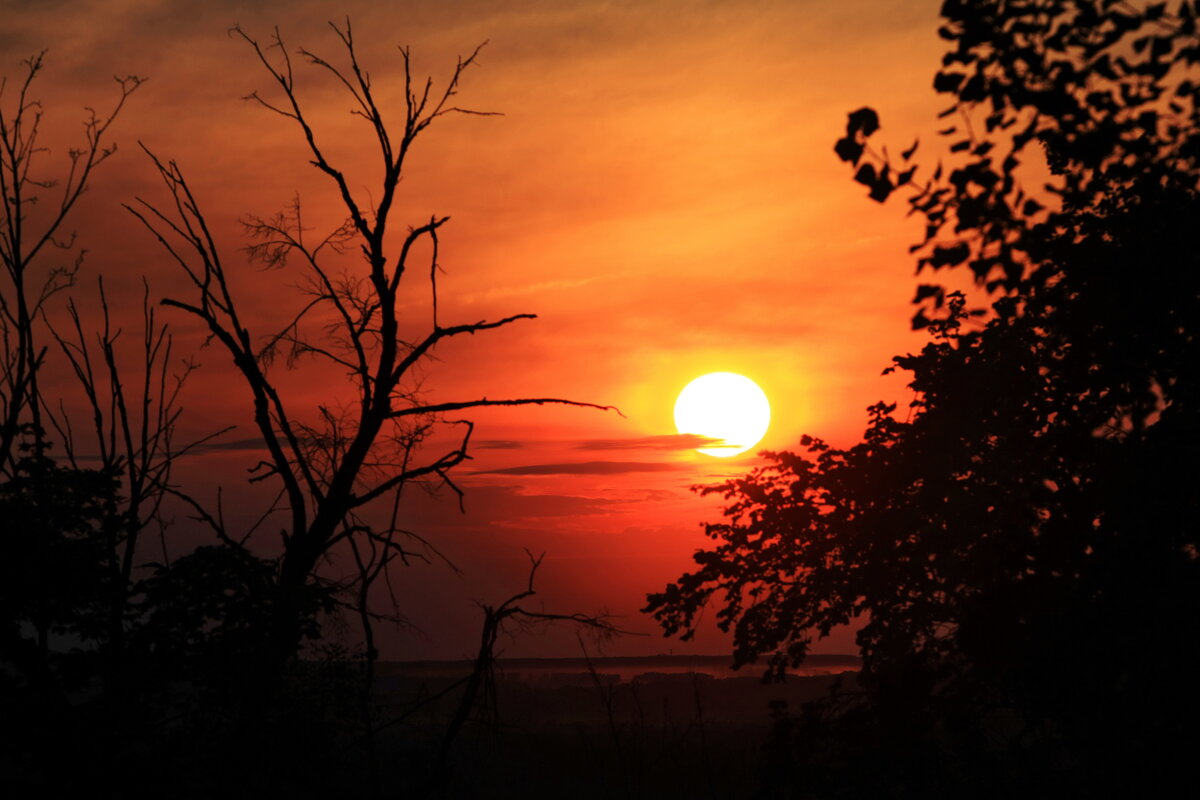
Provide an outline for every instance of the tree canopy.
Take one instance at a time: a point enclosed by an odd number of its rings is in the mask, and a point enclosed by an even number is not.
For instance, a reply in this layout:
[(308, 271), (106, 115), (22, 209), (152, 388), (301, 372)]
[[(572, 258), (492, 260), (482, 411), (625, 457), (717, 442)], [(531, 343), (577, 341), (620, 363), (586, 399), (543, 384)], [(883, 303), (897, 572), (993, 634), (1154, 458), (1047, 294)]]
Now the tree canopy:
[[(918, 273), (968, 267), (985, 302), (931, 282), (918, 286), (913, 326), (930, 330), (930, 341), (919, 353), (897, 356), (891, 368), (910, 371), (916, 399), (903, 419), (893, 404), (875, 404), (862, 442), (842, 450), (805, 435), (801, 452), (767, 453), (769, 465), (703, 492), (727, 498), (726, 521), (705, 526), (715, 545), (694, 555), (699, 567), (650, 597), (648, 607), (669, 634), (692, 635), (704, 605), (716, 601), (718, 625), (733, 632), (738, 665), (766, 657), (772, 677), (802, 663), (813, 640), (846, 623), (856, 623), (864, 665), (849, 718), (870, 719), (879, 731), (904, 728), (906, 740), (962, 761), (911, 781), (877, 778), (888, 793), (954, 786), (953, 773), (972, 763), (976, 779), (1012, 756), (1050, 758), (1039, 775), (1069, 781), (1126, 775), (1139, 759), (1165, 763), (1187, 741), (1193, 702), (1178, 699), (1198, 664), (1195, 635), (1200, 603), (1199, 514), (1191, 476), (1197, 474), (1197, 329), (1200, 294), (1194, 239), (1200, 188), (1200, 41), (1193, 2), (1135, 7), (1110, 0), (1060, 0), (1032, 3), (949, 0), (939, 34), (950, 44), (932, 87), (953, 100), (942, 114), (948, 154), (931, 169), (915, 164), (916, 141), (894, 163), (869, 145), (881, 124), (872, 108), (853, 112), (835, 150), (877, 202), (907, 190), (909, 211), (925, 221), (923, 240), (913, 246)], [(912, 758), (906, 747), (868, 757), (877, 771)]]

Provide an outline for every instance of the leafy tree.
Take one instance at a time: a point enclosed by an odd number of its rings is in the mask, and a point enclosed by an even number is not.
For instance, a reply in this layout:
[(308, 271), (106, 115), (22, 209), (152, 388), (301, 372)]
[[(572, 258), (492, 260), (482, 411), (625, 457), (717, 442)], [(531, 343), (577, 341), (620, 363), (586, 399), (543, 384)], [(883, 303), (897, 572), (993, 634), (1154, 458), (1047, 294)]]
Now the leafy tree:
[[(1152, 781), (1173, 771), (1196, 739), (1190, 683), (1200, 663), (1195, 632), (1200, 615), (1200, 510), (1191, 480), (1198, 470), (1197, 345), (1200, 293), (1193, 234), (1200, 215), (1200, 45), (1193, 2), (1135, 7), (1110, 0), (1056, 0), (1034, 3), (949, 0), (939, 34), (951, 44), (933, 86), (954, 101), (943, 113), (950, 157), (922, 178), (912, 143), (897, 166), (868, 146), (880, 123), (873, 109), (855, 111), (835, 149), (878, 202), (906, 187), (910, 212), (925, 219), (925, 237), (913, 247), (919, 272), (967, 267), (990, 302), (983, 308), (937, 284), (920, 285), (913, 324), (932, 333), (922, 352), (896, 358), (894, 367), (911, 372), (916, 398), (906, 419), (896, 419), (894, 405), (875, 404), (862, 442), (844, 450), (804, 436), (802, 453), (768, 453), (772, 464), (703, 492), (727, 497), (726, 522), (706, 526), (716, 545), (695, 555), (699, 567), (648, 600), (668, 634), (692, 635), (702, 607), (717, 595), (719, 625), (733, 631), (738, 665), (766, 656), (773, 677), (802, 662), (813, 639), (854, 621), (864, 662), (856, 690), (781, 725), (804, 742), (789, 768), (817, 796), (953, 791), (1000, 795), (1057, 782), (1065, 789), (1112, 791), (1116, 781)], [(1027, 185), (1048, 169), (1048, 184)]]
[(11, 479), (0, 483), (0, 519), (5, 520), (4, 557), (0, 562), (0, 657), (14, 665), (34, 692), (53, 697), (60, 693), (59, 678), (53, 673), (50, 640), (52, 634), (73, 634), (84, 640), (102, 637), (107, 621), (105, 601), (118, 570), (106, 531), (117, 501), (117, 482), (113, 475), (104, 471), (59, 468), (47, 457), (26, 456), (16, 461)]
[[(138, 603), (142, 618), (135, 630), (139, 650), (153, 654), (154, 667), (176, 678), (188, 675), (243, 677), (239, 671), (246, 654), (259, 650), (259, 639), (269, 620), (274, 568), (274, 562), (257, 557), (244, 547), (224, 544), (202, 546), (166, 565), (154, 564), (152, 573), (138, 583)], [(301, 636), (312, 639), (318, 635), (317, 615), (332, 612), (329, 595), (313, 585), (301, 609)]]

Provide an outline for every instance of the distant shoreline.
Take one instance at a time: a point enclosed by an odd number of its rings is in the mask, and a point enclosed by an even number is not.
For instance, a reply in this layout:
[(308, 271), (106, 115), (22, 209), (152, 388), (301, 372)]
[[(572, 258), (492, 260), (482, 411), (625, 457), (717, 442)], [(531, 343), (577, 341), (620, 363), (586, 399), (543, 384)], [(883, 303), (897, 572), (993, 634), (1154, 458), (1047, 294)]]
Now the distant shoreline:
[[(522, 657), (497, 659), (497, 664), (504, 667), (545, 669), (554, 668), (578, 668), (586, 670), (589, 666), (632, 667), (663, 663), (678, 667), (688, 666), (729, 668), (733, 661), (733, 655), (675, 655), (662, 654), (650, 656), (613, 656), (554, 658)], [(376, 662), (379, 667), (389, 666), (402, 669), (415, 668), (459, 668), (472, 662), (469, 658), (449, 660), (389, 660)], [(804, 666), (811, 667), (834, 666), (861, 666), (861, 658), (852, 654), (822, 654), (805, 657)], [(751, 668), (766, 663), (761, 661), (755, 664), (747, 664), (742, 668)]]
[[(720, 680), (750, 678), (757, 680), (762, 677), (766, 662), (745, 665), (734, 671), (732, 655), (658, 655), (654, 656), (631, 656), (552, 658), (500, 658), (495, 665), (496, 675), (504, 679), (536, 683), (573, 683), (586, 676), (603, 676), (605, 680), (626, 682), (657, 677), (697, 675)], [(376, 663), (376, 676), (386, 680), (425, 680), (463, 678), (473, 669), (473, 662), (466, 658), (458, 660), (383, 661)], [(857, 671), (861, 669), (861, 658), (848, 654), (810, 655), (800, 667), (788, 671), (796, 677), (811, 677)]]

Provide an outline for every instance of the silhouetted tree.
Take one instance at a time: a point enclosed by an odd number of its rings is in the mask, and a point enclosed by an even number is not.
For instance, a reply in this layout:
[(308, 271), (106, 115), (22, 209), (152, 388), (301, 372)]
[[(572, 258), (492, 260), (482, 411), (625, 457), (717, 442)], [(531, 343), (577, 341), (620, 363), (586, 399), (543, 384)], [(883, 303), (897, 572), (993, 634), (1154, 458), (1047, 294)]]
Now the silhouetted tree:
[[(103, 136), (139, 79), (121, 80), (121, 98), (110, 115), (85, 119), (86, 144), (70, 154), (71, 168), (61, 187), (30, 168), (42, 109), (28, 94), (43, 57), (31, 58), (12, 113), (0, 108), (0, 177), (5, 213), (1, 242), (7, 282), (1, 287), (0, 461), (0, 685), (7, 710), (1, 767), (24, 792), (54, 786), (104, 793), (127, 781), (131, 753), (150, 753), (145, 785), (228, 788), (227, 772), (287, 781), (291, 792), (314, 791), (313, 771), (272, 773), (304, 752), (328, 756), (331, 730), (320, 716), (353, 713), (349, 697), (333, 698), (328, 680), (314, 687), (303, 668), (281, 679), (303, 640), (319, 637), (318, 619), (342, 605), (359, 616), (365, 637), (366, 679), (358, 698), (374, 790), (380, 786), (372, 734), (374, 622), (403, 618), (371, 607), (371, 589), (395, 560), (430, 559), (438, 551), (398, 519), (400, 493), (413, 483), (440, 482), (457, 491), (447, 472), (466, 458), (472, 423), (443, 416), (474, 407), (556, 403), (605, 408), (552, 397), (423, 402), (415, 372), (444, 340), (497, 328), (534, 315), (451, 325), (439, 321), (437, 304), (438, 236), (447, 216), (392, 234), (388, 229), (406, 157), (417, 136), (439, 116), (474, 112), (450, 105), (462, 74), (476, 57), (460, 60), (444, 91), (414, 84), (403, 49), (406, 111), (394, 129), (386, 126), (347, 26), (336, 30), (349, 60), (342, 69), (303, 49), (300, 55), (345, 87), (385, 163), (380, 184), (360, 198), (345, 174), (327, 160), (296, 93), (290, 57), (278, 36), (265, 48), (235, 27), (279, 87), (280, 103), (252, 98), (298, 125), (318, 169), (332, 180), (348, 218), (317, 243), (309, 240), (299, 201), (271, 219), (245, 218), (252, 258), (273, 269), (301, 265), (300, 305), (292, 322), (260, 339), (248, 329), (205, 221), (178, 166), (150, 156), (169, 192), (167, 211), (141, 200), (131, 211), (151, 229), (195, 285), (194, 298), (163, 302), (199, 316), (245, 378), (266, 455), (251, 480), (278, 483), (278, 494), (257, 523), (237, 531), (227, 526), (219, 498), (212, 509), (170, 479), (174, 460), (205, 441), (175, 444), (179, 391), (193, 366), (171, 375), (172, 339), (144, 297), (139, 371), (122, 364), (121, 329), (114, 323), (103, 283), (99, 286), (100, 327), (93, 331), (74, 299), (67, 302), (65, 319), (48, 312), (47, 300), (73, 285), (82, 258), (34, 274), (54, 248), (70, 250), (74, 241), (59, 232), (86, 186), (92, 169), (114, 152)], [(506, 622), (565, 620), (611, 633), (605, 618), (530, 612), (515, 604), (533, 592), (531, 569), (528, 591), (486, 612), (481, 652), (439, 753), (443, 765), (454, 737), (487, 703), (496, 638)], [(137, 546), (172, 495), (215, 531), (218, 542), (172, 558), (164, 540), (150, 563)], [(309, 409), (279, 390), (275, 368), (308, 366), (307, 356), (349, 373), (354, 399), (337, 395)], [(88, 421), (81, 426), (61, 399), (44, 397), (37, 387), (49, 347), (55, 346), (80, 386)], [(433, 311), (427, 327), (399, 315), (401, 277), (415, 269), (428, 269)], [(282, 554), (255, 552), (248, 539), (281, 513)], [(442, 423), (462, 429), (457, 444), (429, 459), (420, 449)], [(339, 545), (350, 551), (357, 571), (348, 575), (317, 575)], [(196, 758), (221, 759), (229, 769), (197, 772), (187, 762)], [(56, 772), (53, 759), (64, 750), (77, 755), (71, 774)], [(69, 654), (51, 647), (52, 635), (66, 635)], [(255, 696), (282, 701), (269, 706), (243, 704)], [(34, 202), (50, 188), (58, 203)], [(47, 453), (62, 451), (60, 466)], [(366, 268), (350, 266), (360, 254)]]
[[(101, 326), (95, 331), (83, 321), (75, 299), (68, 297), (64, 314), (51, 300), (75, 287), (84, 253), (67, 227), (97, 168), (117, 150), (107, 139), (110, 127), (142, 80), (133, 76), (118, 80), (119, 96), (107, 115), (86, 109), (82, 144), (69, 150), (59, 178), (50, 177), (42, 163), (48, 151), (39, 140), (44, 109), (34, 94), (34, 82), (44, 67), (45, 51), (24, 61), (25, 73), (18, 83), (0, 82), (0, 191), (4, 216), (0, 228), (0, 340), (0, 656), (3, 667), (4, 741), (10, 767), (33, 784), (59, 780), (54, 755), (71, 749), (83, 774), (98, 774), (80, 762), (102, 763), (127, 741), (118, 717), (137, 716), (135, 696), (146, 693), (144, 653), (131, 658), (128, 633), (141, 624), (138, 540), (147, 527), (164, 524), (158, 513), (176, 456), (187, 449), (173, 445), (178, 393), (187, 372), (171, 375), (171, 338), (145, 301), (141, 349), (133, 359), (117, 354), (123, 330), (114, 323), (102, 282), (99, 288)], [(56, 348), (81, 391), (87, 422), (73, 424), (66, 397), (46, 396), (38, 381), (55, 355)], [(105, 720), (106, 736), (96, 736), (96, 720)]]
[(526, 551), (531, 564), (525, 589), (511, 596), (496, 606), (481, 604), (484, 617), (479, 644), (471, 673), (467, 676), (464, 691), (449, 720), (438, 751), (436, 769), (444, 774), (449, 768), (448, 759), (452, 746), (464, 726), (476, 711), (480, 711), (483, 718), (494, 725), (499, 722), (496, 696), (495, 673), (498, 639), (509, 627), (536, 626), (565, 622), (573, 624), (602, 638), (608, 638), (624, 632), (614, 626), (606, 616), (594, 616), (577, 613), (558, 613), (541, 610), (532, 611), (520, 604), (536, 595), (535, 582), (537, 572), (545, 556), (545, 552), (536, 557)]
[[(194, 287), (191, 298), (162, 301), (202, 320), (212, 340), (231, 356), (251, 400), (254, 424), (267, 454), (252, 480), (277, 483), (279, 494), (272, 508), (287, 518), (281, 527), (282, 552), (274, 575), (262, 663), (269, 683), (298, 651), (306, 601), (323, 560), (339, 545), (352, 549), (358, 573), (333, 587), (342, 590), (374, 581), (394, 559), (426, 558), (434, 550), (396, 517), (400, 494), (406, 486), (427, 480), (453, 486), (448, 471), (466, 459), (472, 423), (443, 416), (471, 408), (555, 403), (604, 408), (557, 398), (473, 399), (431, 403), (419, 399), (414, 371), (445, 341), (502, 327), (535, 315), (519, 314), (493, 321), (444, 324), (437, 306), (438, 236), (450, 218), (434, 216), (402, 233), (395, 233), (394, 208), (407, 158), (417, 137), (444, 115), (480, 113), (452, 105), (463, 73), (475, 62), (478, 50), (458, 62), (445, 88), (435, 92), (431, 79), (414, 85), (407, 49), (401, 48), (404, 90), (400, 119), (390, 125), (377, 102), (372, 81), (358, 60), (349, 23), (331, 26), (344, 49), (345, 65), (339, 66), (304, 48), (297, 54), (345, 91), (383, 168), (374, 190), (356, 190), (358, 180), (330, 160), (309, 119), (297, 88), (292, 59), (277, 30), (265, 46), (236, 26), (231, 32), (249, 45), (275, 86), (277, 100), (254, 92), (249, 98), (295, 125), (309, 151), (311, 164), (329, 180), (348, 217), (324, 236), (314, 240), (303, 222), (300, 200), (272, 218), (248, 217), (243, 221), (254, 242), (249, 255), (272, 269), (298, 269), (301, 284), (295, 316), (280, 330), (258, 336), (252, 330), (198, 202), (177, 164), (151, 156), (171, 198), (166, 208), (141, 200), (130, 209), (156, 236)], [(336, 392), (309, 408), (280, 388), (276, 372), (282, 359), (288, 369), (332, 369), (346, 376), (346, 395)], [(402, 319), (398, 300), (404, 278), (413, 279), (419, 258), (430, 283), (431, 309), (427, 330), (411, 342), (404, 338), (423, 322)], [(431, 458), (421, 448), (440, 424), (462, 429), (458, 444)], [(371, 621), (379, 615), (366, 609), (369, 585), (340, 596), (360, 613), (372, 661)], [(219, 515), (194, 505), (223, 538), (230, 538)]]
[[(4, 212), (0, 227), (0, 260), (4, 267), (0, 306), (0, 338), (3, 344), (0, 360), (0, 475), (11, 475), (24, 437), (36, 456), (43, 455), (45, 430), (36, 376), (46, 354), (46, 345), (40, 343), (37, 329), (39, 317), (51, 297), (72, 285), (83, 259), (83, 251), (74, 247), (74, 234), (65, 233), (64, 224), (86, 189), (94, 169), (115, 152), (116, 146), (106, 142), (107, 131), (142, 80), (133, 76), (118, 80), (120, 96), (106, 117), (90, 109), (83, 123), (84, 143), (70, 150), (66, 174), (61, 180), (44, 176), (33, 163), (47, 151), (39, 142), (43, 108), (30, 89), (44, 65), (45, 51), (25, 60), (25, 76), (10, 87), (6, 77), (0, 80), (0, 207)], [(53, 263), (55, 250), (67, 263)]]
[[(48, 428), (70, 423), (56, 415), (54, 401), (41, 395), (38, 378), (55, 335), (46, 322), (48, 300), (73, 286), (84, 256), (65, 226), (96, 169), (117, 149), (106, 140), (108, 130), (141, 80), (132, 76), (117, 80), (120, 95), (106, 116), (89, 109), (83, 122), (83, 144), (69, 151), (62, 178), (50, 177), (38, 162), (48, 151), (39, 141), (43, 109), (32, 88), (44, 65), (45, 51), (24, 60), (24, 77), (10, 85), (7, 78), (0, 80), (0, 256), (4, 269), (0, 281), (0, 493), (5, 511), (0, 517), (0, 551), (4, 565), (0, 626), (0, 658), (16, 667), (22, 678), (44, 695), (59, 691), (51, 665), (50, 634), (67, 632), (91, 642), (115, 639), (113, 622), (125, 600), (116, 601), (113, 566), (122, 559), (118, 516), (123, 512), (117, 477), (126, 466), (114, 458), (83, 468), (75, 460), (67, 430), (58, 429), (71, 468), (56, 466), (49, 454)], [(115, 387), (116, 360), (106, 360)], [(93, 407), (101, 401), (92, 391)]]
[[(126, 671), (128, 630), (146, 621), (137, 607), (144, 606), (145, 575), (137, 568), (151, 565), (161, 571), (170, 568), (171, 560), (164, 534), (156, 538), (155, 561), (145, 564), (145, 549), (139, 554), (138, 544), (147, 529), (164, 533), (168, 525), (161, 513), (164, 500), (174, 492), (170, 475), (176, 459), (224, 431), (219, 431), (182, 446), (175, 442), (175, 429), (180, 416), (179, 395), (194, 365), (185, 360), (179, 373), (171, 374), (173, 341), (166, 325), (158, 323), (149, 296), (149, 286), (143, 281), (141, 340), (132, 370), (128, 356), (123, 362), (117, 350), (124, 330), (115, 326), (103, 281), (98, 281), (100, 329), (88, 332), (75, 299), (67, 299), (68, 328), (60, 330), (46, 314), (46, 326), (82, 390), (89, 424), (78, 431), (61, 399), (55, 409), (47, 403), (44, 416), (62, 444), (63, 458), (74, 471), (95, 471), (118, 479), (119, 491), (102, 526), (110, 575), (105, 601), (108, 611), (107, 624), (96, 640), (102, 644), (106, 689), (117, 694), (145, 681)], [(144, 660), (148, 654), (144, 648), (134, 658)]]
[(118, 482), (108, 471), (67, 469), (55, 465), (50, 458), (25, 455), (16, 462), (12, 476), (0, 484), (0, 519), (4, 519), (4, 557), (0, 561), (0, 607), (4, 610), (1, 656), (16, 669), (34, 693), (58, 702), (62, 694), (50, 642), (50, 636), (67, 633), (88, 641), (102, 638), (106, 632), (106, 603), (112, 573), (112, 550), (105, 545), (104, 529), (116, 506)]
[(802, 662), (812, 641), (839, 625), (855, 622), (864, 663), (858, 686), (794, 720), (793, 777), (812, 796), (906, 796), (915, 792), (1007, 797), (1020, 790), (1117, 791), (1177, 776), (1196, 744), (1194, 680), (1200, 607), (1200, 515), (1192, 477), (1200, 469), (1197, 382), (1200, 282), (1194, 238), (1200, 214), (1200, 45), (1193, 2), (1133, 6), (1111, 0), (1056, 0), (1034, 3), (950, 0), (938, 33), (951, 44), (933, 86), (954, 100), (943, 113), (950, 160), (924, 172), (914, 165), (915, 141), (896, 166), (868, 146), (880, 123), (873, 109), (855, 111), (835, 149), (878, 202), (907, 187), (910, 211), (926, 221), (917, 272), (967, 266), (990, 303), (975, 309), (967, 296), (930, 283), (917, 288), (914, 327), (930, 329), (931, 341), (920, 353), (896, 358), (894, 368), (910, 371), (916, 398), (904, 421), (888, 403), (874, 405), (863, 442), (842, 450), (805, 435), (802, 453), (767, 453), (772, 464), (704, 492), (727, 497), (726, 522), (706, 526), (716, 546), (695, 555), (699, 567), (648, 600), (668, 634), (692, 635), (702, 607), (717, 594), (719, 625), (733, 631), (738, 665), (766, 656), (774, 677)]

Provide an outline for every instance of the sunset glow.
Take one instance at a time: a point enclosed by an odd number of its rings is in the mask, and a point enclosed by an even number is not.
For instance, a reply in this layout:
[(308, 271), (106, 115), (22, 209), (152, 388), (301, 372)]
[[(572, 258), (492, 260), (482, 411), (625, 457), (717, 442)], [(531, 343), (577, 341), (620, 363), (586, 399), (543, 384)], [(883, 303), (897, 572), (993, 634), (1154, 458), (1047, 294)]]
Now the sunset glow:
[(234, 797), (250, 791), (297, 800), (394, 796), (537, 798), (878, 797), (1162, 796), (1193, 781), (1200, 721), (1200, 503), (1200, 253), (1200, 0), (908, 1), (651, 0), (160, 2), (9, 3), (0, 30), (0, 592), (0, 781), (21, 796)]
[[(319, 168), (294, 122), (243, 98), (256, 92), (275, 105), (287, 100), (245, 40), (227, 33), (234, 23), (267, 46), (277, 25), (294, 62), (296, 91), (324, 153), (363, 208), (381, 200), (378, 140), (336, 78), (297, 54), (301, 47), (348, 69), (344, 47), (327, 22), (351, 17), (359, 59), (390, 125), (402, 127), (405, 106), (402, 46), (411, 47), (415, 85), (444, 89), (457, 62), (486, 41), (449, 105), (498, 115), (440, 115), (412, 149), (394, 198), (384, 250), (393, 266), (407, 231), (445, 214), (433, 271), (427, 242), (414, 249), (396, 309), (400, 340), (420, 343), (432, 330), (530, 315), (497, 329), (442, 340), (402, 388), (429, 404), (551, 396), (614, 407), (621, 413), (562, 405), (504, 406), (456, 410), (431, 431), (412, 463), (432, 463), (461, 444), (464, 418), (474, 423), (466, 462), (447, 474), (464, 498), (445, 485), (404, 491), (397, 518), (461, 570), (462, 582), (448, 581), (438, 558), (406, 567), (394, 590), (413, 628), (379, 625), (377, 646), (386, 658), (457, 658), (477, 642), (478, 602), (494, 604), (528, 582), (528, 551), (548, 553), (537, 580), (548, 605), (588, 612), (605, 607), (639, 633), (656, 630), (641, 612), (646, 592), (669, 581), (705, 540), (699, 523), (719, 519), (721, 503), (690, 488), (735, 477), (759, 465), (755, 451), (792, 449), (805, 432), (842, 445), (856, 441), (875, 401), (906, 402), (905, 377), (878, 375), (894, 354), (918, 350), (924, 337), (908, 330), (914, 281), (904, 250), (921, 232), (895, 211), (867, 201), (832, 149), (850, 109), (875, 103), (903, 149), (919, 134), (929, 140), (942, 100), (927, 88), (943, 44), (936, 34), (937, 2), (796, 4), (532, 2), (515, 7), (419, 0), (396, 7), (350, 0), (333, 13), (322, 3), (242, 5), (221, 1), (198, 6), (85, 5), (66, 17), (52, 4), (7, 8), (4, 74), (15, 80), (24, 57), (51, 48), (33, 88), (46, 105), (39, 178), (62, 180), (84, 105), (107, 110), (114, 100), (113, 74), (146, 76), (107, 135), (120, 148), (98, 170), (66, 227), (89, 252), (71, 295), (89, 332), (98, 315), (97, 279), (103, 277), (117, 329), (139, 332), (144, 292), (174, 338), (173, 373), (186, 353), (199, 364), (182, 390), (176, 440), (184, 444), (236, 426), (179, 459), (171, 478), (211, 505), (220, 495), (229, 529), (245, 532), (269, 509), (278, 487), (246, 473), (269, 455), (256, 436), (252, 396), (205, 326), (163, 298), (188, 298), (194, 285), (124, 205), (168, 202), (162, 180), (137, 142), (185, 170), (232, 283), (246, 336), (260, 348), (299, 318), (302, 339), (341, 358), (323, 327), (339, 317), (307, 311), (310, 272), (303, 257), (269, 268), (246, 259), (248, 217), (269, 220), (298, 201), (312, 248), (347, 219), (340, 188)], [(270, 369), (293, 420), (316, 429), (354, 413), (358, 395), (343, 365), (304, 349), (280, 346)], [(717, 370), (749, 376), (770, 396), (691, 428), (692, 438), (676, 435), (675, 399), (690, 380)], [(40, 382), (78, 420), (90, 419), (63, 355), (52, 346)], [(554, 627), (513, 643), (510, 655), (579, 655), (575, 631)], [(333, 278), (362, 283), (368, 267), (356, 242), (317, 254)], [(167, 543), (171, 559), (214, 538), (183, 506)], [(699, 654), (727, 652), (729, 637), (714, 626), (674, 650)], [(620, 638), (613, 653), (655, 655), (668, 646), (656, 635)], [(278, 545), (271, 516), (248, 542), (268, 557)], [(116, 346), (123, 359), (137, 359), (139, 335), (126, 332)], [(329, 573), (355, 569), (347, 550)], [(391, 519), (383, 504), (365, 512)], [(723, 438), (737, 446), (696, 446)]]

